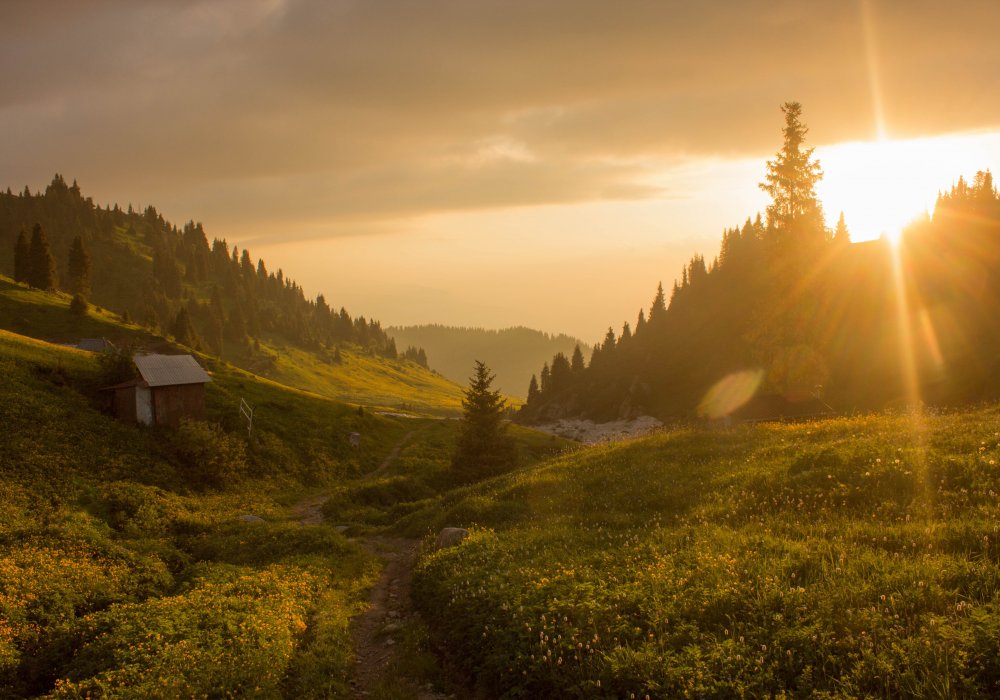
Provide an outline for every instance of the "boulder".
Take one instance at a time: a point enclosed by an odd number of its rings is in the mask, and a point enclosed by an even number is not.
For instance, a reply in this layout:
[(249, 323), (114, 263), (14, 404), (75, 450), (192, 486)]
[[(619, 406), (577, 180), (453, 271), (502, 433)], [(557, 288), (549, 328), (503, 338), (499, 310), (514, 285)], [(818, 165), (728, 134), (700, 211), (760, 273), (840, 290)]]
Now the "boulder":
[(436, 538), (435, 549), (439, 550), (457, 545), (469, 535), (469, 531), (463, 528), (447, 527), (441, 530)]
[(238, 517), (240, 521), (246, 522), (259, 523), (265, 522), (264, 519), (258, 516), (250, 514), (245, 514)]

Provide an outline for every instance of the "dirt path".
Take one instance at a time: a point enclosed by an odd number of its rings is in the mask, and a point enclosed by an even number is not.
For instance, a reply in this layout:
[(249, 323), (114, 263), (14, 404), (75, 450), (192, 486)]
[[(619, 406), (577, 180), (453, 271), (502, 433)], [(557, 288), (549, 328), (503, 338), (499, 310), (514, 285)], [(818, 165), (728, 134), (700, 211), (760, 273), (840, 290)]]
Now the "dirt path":
[[(398, 635), (413, 613), (410, 598), (410, 587), (414, 565), (419, 548), (419, 540), (384, 537), (370, 537), (363, 544), (369, 552), (383, 559), (385, 566), (379, 581), (370, 592), (370, 608), (352, 621), (351, 632), (356, 654), (352, 686), (356, 697), (363, 698), (372, 694), (384, 677), (397, 652)], [(397, 677), (395, 681), (407, 684), (419, 700), (439, 700), (446, 697), (418, 684)]]
[(324, 517), (322, 511), (322, 507), (325, 502), (330, 499), (328, 495), (318, 494), (306, 498), (297, 503), (293, 508), (293, 513), (294, 517), (302, 525), (317, 525), (322, 524)]
[[(408, 620), (414, 615), (410, 598), (410, 586), (414, 567), (420, 544), (419, 540), (378, 536), (371, 536), (357, 541), (370, 553), (382, 559), (385, 565), (378, 581), (369, 594), (370, 608), (351, 620), (351, 634), (356, 656), (351, 684), (355, 698), (367, 698), (374, 693), (399, 652), (398, 638)], [(293, 516), (302, 526), (323, 524), (322, 506), (330, 497), (322, 494), (316, 494), (303, 499), (293, 506)], [(397, 675), (394, 680), (409, 690), (408, 697), (415, 697), (419, 700), (442, 700), (455, 697), (436, 693), (430, 687)], [(361, 477), (360, 482), (376, 478), (386, 471), (398, 457), (402, 449), (419, 430), (414, 430), (407, 433), (374, 470)]]
[(412, 430), (407, 433), (383, 460), (377, 468), (361, 477), (362, 481), (376, 478), (386, 471), (398, 457), (402, 449), (418, 431)]

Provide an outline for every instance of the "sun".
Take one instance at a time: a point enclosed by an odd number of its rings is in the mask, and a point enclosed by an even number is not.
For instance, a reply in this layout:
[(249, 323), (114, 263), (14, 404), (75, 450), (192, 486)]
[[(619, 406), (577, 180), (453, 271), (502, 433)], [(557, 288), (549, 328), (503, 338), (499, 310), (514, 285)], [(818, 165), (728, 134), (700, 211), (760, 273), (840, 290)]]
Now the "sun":
[(897, 243), (903, 229), (914, 220), (932, 212), (938, 192), (949, 189), (961, 174), (968, 175), (968, 162), (974, 157), (976, 139), (965, 135), (916, 139), (884, 140), (845, 143), (818, 148), (816, 152), (824, 171), (824, 177), (815, 189), (825, 209), (828, 224), (832, 229), (842, 211), (854, 242), (885, 237)]

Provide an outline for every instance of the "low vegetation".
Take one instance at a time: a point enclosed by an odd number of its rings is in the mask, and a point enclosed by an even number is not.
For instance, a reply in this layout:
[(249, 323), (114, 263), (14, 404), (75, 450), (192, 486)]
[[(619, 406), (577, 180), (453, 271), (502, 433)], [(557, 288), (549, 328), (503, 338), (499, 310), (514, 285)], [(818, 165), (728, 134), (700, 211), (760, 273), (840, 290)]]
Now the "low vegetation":
[(1000, 692), (1000, 573), (997, 540), (1000, 535), (1000, 434), (996, 407), (971, 412), (925, 416), (872, 416), (812, 423), (766, 425), (721, 431), (677, 430), (625, 444), (588, 449), (466, 490), (449, 508), (464, 519), (448, 524), (479, 525), (462, 546), (425, 555), (414, 577), (414, 595), (435, 636), (482, 686), (506, 697), (755, 697), (783, 695), (833, 697), (883, 696), (988, 697)]
[[(347, 621), (361, 609), (378, 567), (369, 555), (329, 527), (301, 527), (289, 514), (288, 502), (305, 489), (369, 470), (383, 459), (404, 428), (400, 420), (378, 416), (268, 382), (224, 366), (216, 367), (208, 391), (209, 423), (186, 423), (177, 432), (123, 425), (99, 411), (103, 368), (95, 355), (0, 331), (0, 421), (5, 427), (0, 460), (0, 697), (175, 696), (250, 694), (322, 697), (346, 693), (352, 655)], [(235, 409), (241, 395), (263, 408), (249, 444)], [(366, 436), (359, 448), (351, 448), (347, 436), (358, 430)]]

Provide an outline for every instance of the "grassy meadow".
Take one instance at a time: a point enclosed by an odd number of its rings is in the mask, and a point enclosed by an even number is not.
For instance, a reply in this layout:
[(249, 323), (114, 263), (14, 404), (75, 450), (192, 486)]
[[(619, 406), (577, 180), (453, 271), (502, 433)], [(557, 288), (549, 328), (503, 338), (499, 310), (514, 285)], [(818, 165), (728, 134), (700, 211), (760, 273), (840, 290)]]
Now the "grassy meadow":
[[(5, 435), (0, 444), (0, 697), (347, 697), (353, 653), (348, 620), (366, 607), (367, 591), (377, 578), (381, 562), (333, 527), (342, 521), (357, 532), (393, 522), (393, 503), (410, 510), (431, 504), (449, 484), (448, 465), (458, 429), (458, 421), (385, 415), (263, 379), (235, 367), (203, 358), (214, 379), (206, 388), (207, 423), (186, 423), (176, 430), (120, 424), (105, 413), (99, 388), (109, 383), (99, 356), (0, 330), (0, 419)], [(295, 506), (305, 496), (332, 492), (339, 507), (324, 526), (301, 526)], [(543, 458), (565, 442), (516, 428), (526, 462)], [(248, 440), (238, 407), (241, 397), (256, 408), (252, 438)], [(350, 433), (361, 433), (360, 447), (350, 446)], [(370, 481), (360, 478), (381, 469)]]
[[(378, 572), (376, 560), (331, 528), (299, 526), (289, 507), (301, 493), (368, 471), (381, 462), (407, 428), (405, 420), (384, 417), (262, 380), (230, 367), (216, 367), (206, 393), (211, 424), (193, 424), (171, 431), (119, 424), (98, 409), (102, 369), (95, 355), (0, 331), (0, 422), (5, 426), (0, 454), (0, 697), (157, 697), (238, 695), (324, 697), (346, 694), (352, 653), (347, 621), (364, 607), (367, 589)], [(246, 442), (235, 410), (239, 395), (262, 407), (252, 443)], [(361, 448), (351, 449), (347, 438), (351, 431), (363, 432)]]
[(482, 687), (501, 697), (710, 698), (779, 696), (848, 697), (996, 697), (1000, 684), (1000, 410), (994, 408), (921, 416), (869, 416), (810, 423), (761, 425), (727, 430), (679, 429), (631, 442), (582, 450), (451, 495), (422, 516), (431, 523), (446, 509), (453, 525), (476, 525), (472, 537), (457, 548), (425, 553), (414, 577), (414, 596), (435, 637)]
[[(414, 363), (400, 359), (390, 360), (370, 354), (348, 343), (341, 350), (341, 362), (335, 362), (333, 351), (323, 350), (312, 352), (266, 339), (256, 347), (229, 347), (224, 355), (226, 361), (258, 376), (266, 377), (285, 386), (293, 387), (329, 398), (382, 410), (407, 412), (419, 415), (456, 416), (461, 412), (462, 387)], [(69, 312), (70, 294), (31, 289), (0, 274), (0, 328), (58, 343), (74, 343), (83, 338), (104, 337), (119, 345), (131, 344), (157, 352), (187, 351), (139, 325), (124, 322), (116, 313), (92, 306), (85, 316), (76, 316)], [(221, 364), (206, 357), (204, 361)]]

